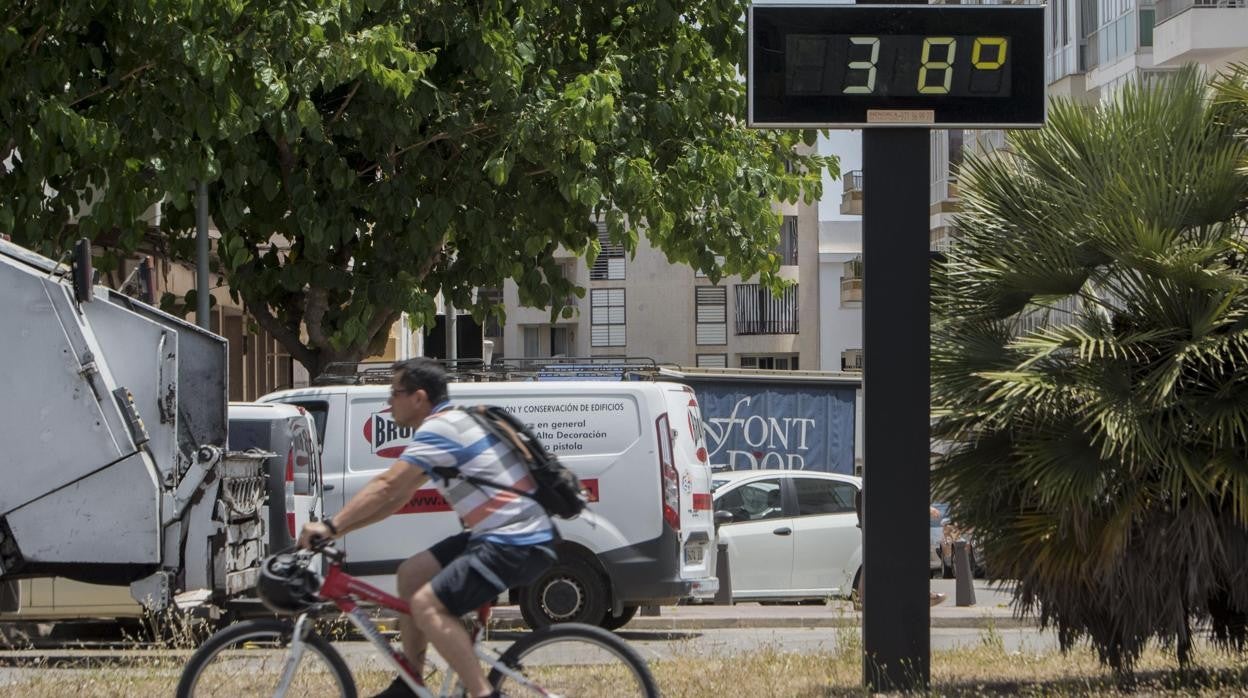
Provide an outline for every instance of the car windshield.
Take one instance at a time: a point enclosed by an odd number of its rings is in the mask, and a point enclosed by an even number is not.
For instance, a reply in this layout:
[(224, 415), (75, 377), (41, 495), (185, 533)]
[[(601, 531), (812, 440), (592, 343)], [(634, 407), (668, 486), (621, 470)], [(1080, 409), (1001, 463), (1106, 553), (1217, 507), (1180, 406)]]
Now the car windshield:
[(713, 478), (711, 484), (711, 491), (714, 492), (724, 485), (731, 481), (727, 479), (717, 479)]

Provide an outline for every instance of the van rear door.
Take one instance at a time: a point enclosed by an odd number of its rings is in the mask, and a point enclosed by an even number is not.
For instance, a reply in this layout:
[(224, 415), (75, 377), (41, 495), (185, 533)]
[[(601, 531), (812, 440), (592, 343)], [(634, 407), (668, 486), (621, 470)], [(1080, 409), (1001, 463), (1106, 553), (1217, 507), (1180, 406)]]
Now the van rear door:
[(672, 453), (681, 492), (679, 518), (682, 543), (682, 578), (694, 581), (693, 594), (700, 597), (713, 596), (718, 587), (714, 565), (716, 551), (711, 490), (711, 471), (700, 409), (694, 391), (688, 386), (672, 383), (664, 383), (664, 395), (671, 434)]

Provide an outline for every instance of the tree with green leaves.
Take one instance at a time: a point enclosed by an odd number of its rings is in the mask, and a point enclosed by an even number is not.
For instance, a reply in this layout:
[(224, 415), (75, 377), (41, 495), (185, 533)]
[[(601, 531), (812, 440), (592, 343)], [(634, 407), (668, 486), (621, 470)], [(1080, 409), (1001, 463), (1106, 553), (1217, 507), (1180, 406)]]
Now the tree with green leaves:
[[(775, 201), (818, 200), (822, 170), (836, 161), (810, 153), (814, 132), (747, 130), (743, 74), (745, 3), (735, 0), (558, 3), (545, 0), (429, 1), (421, 0), (303, 0), (274, 4), (219, 0), (120, 0), (109, 2), (30, 0), (0, 14), (0, 155), (12, 158), (0, 172), (0, 227), (12, 228), (16, 240), (54, 253), (82, 233), (133, 249), (146, 232), (138, 217), (147, 206), (165, 196), (162, 233), (175, 252), (190, 257), (194, 182), (208, 181), (220, 271), (247, 310), (314, 375), (329, 362), (357, 360), (380, 348), (401, 311), (428, 323), (439, 291), (460, 307), (472, 306), (471, 290), (515, 278), (525, 305), (554, 305), (574, 290), (553, 259), (560, 247), (593, 261), (600, 248), (593, 218), (605, 220), (611, 240), (633, 251), (643, 234), (672, 261), (689, 263), (716, 278), (723, 274), (760, 275), (763, 282), (779, 288)], [(69, 224), (90, 197), (89, 215)]]
[(973, 528), (992, 577), (1017, 580), (1017, 608), (1056, 628), (1063, 649), (1086, 637), (1124, 680), (1150, 638), (1174, 648), (1181, 665), (1190, 662), (1194, 634), (1207, 627), (1215, 640), (1243, 651), (1248, 635), (1248, 293), (1248, 237), (1248, 72), (1242, 69), (1221, 79), (1214, 94), (1194, 69), (1149, 86), (1128, 85), (1111, 102), (1088, 108), (1062, 101), (1051, 104), (1046, 128), (1010, 134), (1010, 150), (966, 162), (959, 238), (944, 269), (934, 277), (933, 400), (937, 436), (953, 445), (932, 473), (936, 495), (952, 501), (952, 516)]

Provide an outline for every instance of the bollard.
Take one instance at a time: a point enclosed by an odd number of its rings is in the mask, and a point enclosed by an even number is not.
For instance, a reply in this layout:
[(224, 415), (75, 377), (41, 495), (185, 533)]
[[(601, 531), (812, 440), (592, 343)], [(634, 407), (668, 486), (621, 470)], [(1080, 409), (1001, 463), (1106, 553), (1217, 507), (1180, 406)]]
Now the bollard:
[(956, 587), (956, 597), (955, 604), (959, 607), (972, 606), (976, 604), (975, 593), (973, 583), (973, 571), (970, 566), (968, 543), (964, 540), (958, 540), (953, 543), (953, 554), (955, 567)]
[(729, 559), (727, 543), (720, 542), (717, 546), (716, 572), (719, 584), (714, 600), (714, 605), (733, 605)]

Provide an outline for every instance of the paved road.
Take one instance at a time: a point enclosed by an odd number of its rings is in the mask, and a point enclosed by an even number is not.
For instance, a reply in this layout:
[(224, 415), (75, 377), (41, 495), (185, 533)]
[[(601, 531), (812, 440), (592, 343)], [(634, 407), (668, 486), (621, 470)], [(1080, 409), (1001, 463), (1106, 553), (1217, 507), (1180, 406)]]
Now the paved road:
[[(847, 602), (835, 601), (826, 605), (765, 605), (746, 603), (730, 606), (701, 605), (663, 608), (660, 617), (637, 617), (620, 633), (649, 660), (674, 657), (746, 655), (766, 649), (803, 653), (834, 652), (859, 634), (860, 615)], [(954, 580), (932, 580), (931, 589), (947, 594), (945, 602), (931, 610), (931, 649), (938, 651), (990, 642), (1001, 644), (1006, 651), (1043, 651), (1057, 647), (1056, 636), (1050, 632), (1041, 632), (1031, 623), (1013, 619), (1009, 591), (980, 581), (975, 584), (976, 606), (956, 607)], [(63, 670), (90, 672), (87, 661), (122, 664), (137, 657), (168, 655), (165, 650), (118, 649), (115, 643), (103, 643), (88, 649), (44, 648), (19, 652), (0, 650), (0, 687), (20, 682), (32, 673), (49, 670), (28, 666), (33, 659), (56, 660), (68, 666)], [(336, 644), (355, 669), (381, 667), (381, 660), (366, 642), (345, 642)], [(495, 648), (502, 648), (522, 633), (504, 629), (493, 634)], [(505, 627), (514, 609), (498, 609), (498, 617)]]

